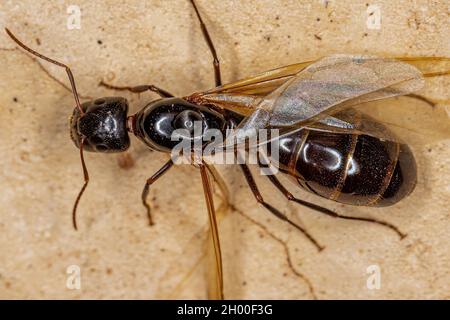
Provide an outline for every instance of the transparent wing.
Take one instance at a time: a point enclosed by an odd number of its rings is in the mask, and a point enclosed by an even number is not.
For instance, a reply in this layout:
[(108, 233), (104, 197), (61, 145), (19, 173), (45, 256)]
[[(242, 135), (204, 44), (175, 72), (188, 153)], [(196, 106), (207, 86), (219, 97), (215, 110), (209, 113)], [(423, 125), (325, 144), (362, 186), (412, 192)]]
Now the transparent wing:
[(195, 93), (185, 98), (187, 100), (199, 104), (203, 104), (214, 105), (219, 108), (227, 109), (242, 115), (247, 116), (253, 113), (258, 103), (262, 97), (266, 96), (278, 88), (287, 81), (295, 76), (302, 70), (315, 61), (309, 61), (282, 67), (272, 70), (266, 71), (255, 76), (240, 80), (214, 88), (204, 92)]
[[(308, 129), (333, 133), (352, 134), (360, 134), (369, 135), (380, 139), (404, 143), (406, 143), (411, 146), (421, 146), (432, 143), (436, 141), (450, 139), (450, 121), (448, 112), (446, 107), (450, 106), (450, 100), (446, 100), (431, 108), (429, 103), (415, 97), (406, 96), (402, 96), (391, 99), (374, 101), (361, 104), (356, 108), (349, 108), (309, 124), (286, 127), (279, 127), (279, 135), (277, 138), (294, 134), (299, 131), (304, 129)], [(257, 145), (263, 144), (273, 140), (271, 139), (267, 141), (258, 141)]]
[[(327, 57), (317, 60), (304, 62), (282, 67), (261, 73), (255, 76), (220, 86), (204, 92), (198, 92), (184, 98), (187, 100), (202, 105), (212, 105), (222, 109), (227, 109), (245, 116), (249, 116), (257, 110), (263, 100), (274, 99), (275, 93), (279, 88), (296, 77), (300, 78), (304, 76), (303, 71), (313, 72), (318, 66), (328, 64), (327, 70), (331, 73), (336, 73), (343, 67), (335, 60), (346, 60), (353, 64), (353, 59), (362, 59), (374, 63), (374, 61), (386, 61), (407, 64), (412, 68), (416, 68), (422, 73), (424, 77), (434, 77), (440, 75), (449, 74), (450, 66), (450, 58), (436, 57), (406, 57), (388, 58), (367, 57), (344, 55), (337, 55), (335, 56)], [(369, 96), (364, 99), (369, 100), (374, 97)]]
[[(437, 78), (450, 73), (450, 58), (432, 57), (401, 57), (393, 59), (367, 56), (335, 55), (315, 61), (309, 61), (265, 72), (259, 75), (186, 97), (186, 99), (199, 104), (206, 104), (233, 111), (246, 116), (239, 126), (240, 131), (244, 136), (254, 129), (270, 127), (280, 127), (287, 132), (309, 126), (324, 128), (330, 126), (329, 130), (338, 130), (357, 133), (363, 129), (382, 138), (392, 138), (376, 128), (357, 126), (348, 119), (339, 119), (333, 114), (351, 107), (358, 108), (368, 102), (398, 96), (406, 95), (417, 91), (423, 87), (425, 78)], [(442, 82), (437, 85), (445, 89), (449, 86)]]
[(307, 67), (316, 61), (307, 61), (278, 68), (263, 72), (255, 76), (250, 77), (214, 88), (205, 92), (205, 95), (217, 93), (235, 93), (251, 95), (260, 95), (258, 96), (266, 95), (294, 76)]
[(290, 126), (300, 123), (312, 122), (345, 108), (369, 101), (407, 94), (420, 90), (424, 85), (424, 80), (422, 74), (417, 68), (410, 64), (390, 59), (361, 56), (337, 55), (324, 58), (310, 65), (259, 101), (256, 108), (260, 112), (254, 112), (240, 125), (244, 130), (257, 123), (262, 128), (268, 126)]

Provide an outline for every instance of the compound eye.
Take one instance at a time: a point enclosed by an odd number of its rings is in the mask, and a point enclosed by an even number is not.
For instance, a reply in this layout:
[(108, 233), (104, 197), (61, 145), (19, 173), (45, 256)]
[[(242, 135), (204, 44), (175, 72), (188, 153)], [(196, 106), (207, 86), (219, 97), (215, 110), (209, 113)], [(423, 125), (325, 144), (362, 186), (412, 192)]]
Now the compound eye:
[(104, 98), (98, 98), (100, 99), (96, 99), (94, 102), (94, 104), (99, 106), (104, 104), (106, 101)]
[(98, 152), (105, 152), (109, 149), (108, 146), (107, 146), (103, 144), (99, 144), (101, 145), (96, 145), (95, 148)]
[(173, 125), (175, 129), (184, 129), (188, 130), (191, 135), (192, 136), (194, 132), (194, 129), (197, 125), (201, 130), (199, 131), (202, 131), (203, 127), (203, 119), (201, 114), (195, 111), (191, 110), (185, 110), (176, 116), (173, 122)]

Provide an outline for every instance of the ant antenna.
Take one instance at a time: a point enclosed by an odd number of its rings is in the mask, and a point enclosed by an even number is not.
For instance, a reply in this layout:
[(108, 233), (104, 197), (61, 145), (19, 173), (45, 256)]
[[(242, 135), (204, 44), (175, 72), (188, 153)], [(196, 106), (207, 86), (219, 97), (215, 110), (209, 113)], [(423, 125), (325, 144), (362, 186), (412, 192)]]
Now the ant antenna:
[(5, 28), (6, 33), (10, 36), (12, 40), (16, 42), (22, 48), (35, 56), (59, 66), (65, 68), (66, 71), (71, 85), (72, 90), (76, 103), (77, 107), (79, 110), (81, 115), (84, 115), (85, 113), (81, 107), (78, 94), (76, 89), (75, 82), (73, 75), (69, 67), (66, 65), (62, 63), (55, 60), (49, 58), (39, 53), (28, 47), (13, 35), (11, 31), (7, 28)]
[(85, 164), (84, 156), (83, 153), (83, 149), (85, 138), (82, 138), (79, 147), (80, 153), (80, 157), (83, 171), (84, 179), (84, 183), (80, 191), (79, 192), (73, 207), (72, 215), (72, 219), (74, 230), (79, 230), (77, 228), (76, 213), (79, 202), (88, 184), (89, 180), (89, 176), (87, 168)]
[[(69, 67), (62, 63), (55, 60), (49, 58), (39, 53), (28, 47), (14, 36), (11, 31), (7, 28), (5, 28), (6, 33), (10, 36), (12, 40), (16, 42), (22, 48), (33, 55), (49, 62), (59, 66), (65, 68), (69, 79), (76, 104), (81, 116), (83, 116), (85, 113), (82, 108), (80, 103), (78, 94), (76, 89), (75, 82), (73, 75)], [(89, 176), (87, 168), (85, 164), (83, 153), (83, 148), (85, 139), (84, 136), (81, 140), (79, 147), (80, 151), (80, 156), (84, 177), (84, 184), (79, 192), (73, 207), (72, 216), (73, 226), (75, 230), (77, 230), (76, 213), (77, 208), (80, 200), (88, 184), (89, 180)]]

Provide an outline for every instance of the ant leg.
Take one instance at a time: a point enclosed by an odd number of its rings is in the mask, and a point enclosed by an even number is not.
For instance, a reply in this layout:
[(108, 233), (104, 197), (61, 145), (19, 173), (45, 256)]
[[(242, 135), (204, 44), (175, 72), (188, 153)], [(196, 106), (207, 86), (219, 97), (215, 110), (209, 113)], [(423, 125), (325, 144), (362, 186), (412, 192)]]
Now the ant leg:
[(400, 237), (402, 239), (407, 236), (399, 230), (399, 229), (390, 223), (372, 218), (355, 217), (349, 216), (345, 216), (338, 214), (333, 211), (317, 205), (297, 198), (292, 195), (281, 183), (274, 175), (269, 175), (267, 176), (274, 185), (280, 192), (284, 194), (289, 201), (293, 201), (314, 210), (332, 217), (337, 218), (343, 219), (363, 221), (375, 223), (389, 228), (396, 232)]
[(217, 185), (219, 189), (221, 194), (222, 202), (218, 208), (216, 210), (216, 215), (218, 219), (220, 219), (225, 215), (228, 210), (230, 206), (230, 193), (226, 184), (221, 175), (216, 169), (213, 165), (207, 164), (205, 161), (204, 164), (209, 172), (213, 178), (213, 180)]
[(142, 192), (142, 203), (146, 209), (148, 218), (149, 220), (149, 224), (150, 226), (154, 225), (154, 223), (151, 214), (151, 210), (149, 205), (146, 200), (148, 195), (150, 186), (159, 178), (171, 168), (174, 163), (173, 163), (172, 159), (163, 165), (163, 167), (162, 167), (146, 181), (146, 183)]
[(257, 201), (261, 204), (273, 214), (280, 219), (286, 221), (304, 234), (316, 247), (320, 251), (324, 249), (307, 231), (307, 230), (293, 222), (284, 214), (274, 207), (264, 201), (263, 197), (260, 193), (252, 175), (247, 165), (242, 163), (240, 166), (243, 172), (247, 182), (251, 190)]
[(194, 0), (190, 0), (190, 1), (193, 6), (200, 24), (201, 29), (206, 42), (210, 50), (213, 57), (213, 63), (215, 78), (215, 85), (217, 86), (221, 86), (222, 84), (220, 68), (220, 63), (218, 58), (217, 53), (206, 26), (203, 21)]
[(221, 251), (217, 219), (213, 198), (212, 187), (208, 174), (207, 169), (204, 162), (199, 166), (202, 180), (204, 194), (207, 207), (212, 241), (212, 245), (214, 250), (215, 266), (214, 270), (216, 286), (210, 288), (212, 289), (210, 293), (213, 299), (217, 299), (224, 300), (223, 291), (223, 272), (222, 255)]
[(106, 83), (102, 80), (98, 85), (103, 86), (109, 89), (121, 91), (129, 91), (133, 93), (142, 93), (146, 91), (151, 91), (156, 93), (163, 98), (174, 97), (172, 94), (160, 88), (153, 85), (143, 85), (131, 87), (129, 86), (114, 86)]

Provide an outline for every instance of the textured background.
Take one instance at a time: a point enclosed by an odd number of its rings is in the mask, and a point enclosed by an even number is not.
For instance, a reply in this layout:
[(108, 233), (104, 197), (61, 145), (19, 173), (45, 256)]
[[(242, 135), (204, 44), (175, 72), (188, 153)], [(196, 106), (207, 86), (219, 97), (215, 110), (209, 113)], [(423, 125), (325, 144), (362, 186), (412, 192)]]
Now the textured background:
[[(149, 151), (135, 139), (128, 155), (135, 163), (127, 170), (117, 164), (127, 158), (110, 155), (87, 154), (86, 159), (91, 175), (91, 183), (79, 209), (79, 232), (72, 230), (70, 215), (73, 201), (82, 183), (82, 175), (77, 150), (69, 139), (67, 120), (74, 104), (64, 71), (47, 63), (37, 62), (19, 50), (14, 50), (15, 44), (0, 31), (0, 158), (0, 298), (206, 298), (204, 234), (207, 218), (199, 175), (196, 169), (187, 166), (174, 169), (150, 190), (157, 226), (149, 228), (139, 200), (144, 181), (167, 160), (165, 155)], [(346, 214), (378, 217), (394, 223), (410, 235), (402, 242), (390, 230), (365, 223), (333, 220), (287, 202), (264, 181), (258, 179), (266, 199), (305, 225), (326, 248), (321, 254), (302, 236), (257, 205), (238, 170), (231, 166), (219, 168), (229, 185), (236, 210), (228, 212), (220, 227), (224, 254), (226, 298), (291, 298), (295, 299), (328, 298), (450, 298), (449, 158), (450, 141), (426, 137), (417, 133), (411, 138), (419, 167), (419, 185), (411, 196), (394, 207), (379, 209), (363, 209), (336, 204), (293, 189), (296, 194)], [(81, 96), (94, 97), (119, 94), (97, 86), (101, 79), (119, 85), (156, 84), (176, 94), (182, 95), (211, 87), (213, 82), (211, 60), (192, 9), (186, 0), (164, 1), (76, 1), (81, 9), (81, 30), (66, 29), (67, 7), (74, 1), (1, 0), (0, 5), (0, 27), (7, 26), (30, 46), (72, 67)], [(389, 56), (414, 55), (450, 56), (449, 1), (197, 1), (218, 49), (225, 83), (272, 68), (333, 53), (370, 53)], [(400, 115), (410, 126), (431, 124), (436, 120), (448, 122), (445, 104), (441, 104), (433, 111), (423, 106), (402, 111)], [(381, 267), (381, 290), (368, 290), (366, 268), (373, 263)], [(77, 264), (81, 269), (81, 290), (68, 290), (66, 268)], [(381, 30), (367, 29), (368, 4), (377, 4), (381, 10)], [(146, 93), (139, 98), (129, 94), (133, 112), (156, 97)]]

